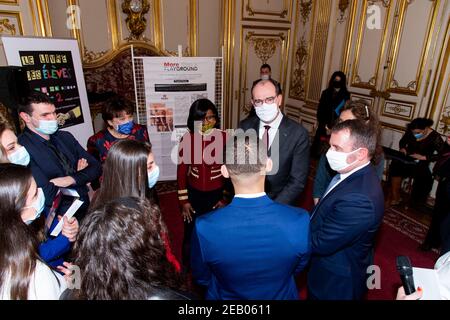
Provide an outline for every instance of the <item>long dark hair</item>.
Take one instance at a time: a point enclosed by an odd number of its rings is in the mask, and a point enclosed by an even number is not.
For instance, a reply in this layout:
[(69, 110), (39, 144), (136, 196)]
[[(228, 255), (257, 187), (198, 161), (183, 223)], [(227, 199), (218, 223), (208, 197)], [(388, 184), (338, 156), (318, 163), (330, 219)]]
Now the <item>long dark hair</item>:
[(133, 140), (121, 140), (114, 144), (108, 152), (108, 156), (103, 167), (103, 175), (102, 186), (94, 198), (91, 209), (95, 209), (109, 201), (122, 197), (133, 197), (144, 198), (149, 196), (147, 169), (147, 159), (152, 150), (151, 144)]
[(191, 133), (195, 132), (194, 122), (198, 121), (202, 121), (206, 115), (208, 110), (212, 111), (216, 118), (216, 123), (215, 128), (218, 129), (220, 128), (220, 121), (217, 109), (215, 105), (211, 101), (207, 99), (198, 99), (191, 105), (187, 122), (187, 126)]
[(74, 263), (81, 269), (81, 287), (78, 298), (93, 300), (139, 300), (146, 299), (161, 287), (174, 289), (178, 287), (177, 277), (172, 266), (166, 258), (166, 250), (160, 235), (166, 231), (166, 227), (162, 220), (161, 213), (156, 205), (151, 205), (147, 199), (129, 197), (121, 198), (109, 202), (89, 214), (83, 222), (74, 249)]
[(38, 253), (38, 241), (33, 230), (22, 221), (21, 212), (25, 206), (32, 179), (31, 171), (25, 167), (12, 164), (0, 164), (0, 291), (2, 290), (6, 279), (10, 278), (10, 298), (14, 300), (24, 300), (28, 298), (28, 290), (31, 278), (34, 272), (36, 265), (36, 261), (40, 259)]
[(341, 78), (342, 86), (341, 90), (342, 90), (346, 93), (348, 92), (347, 85), (347, 78), (344, 72), (340, 71), (337, 71), (333, 73), (329, 81), (328, 89), (330, 90), (333, 89), (334, 79), (335, 81), (336, 77), (340, 77)]

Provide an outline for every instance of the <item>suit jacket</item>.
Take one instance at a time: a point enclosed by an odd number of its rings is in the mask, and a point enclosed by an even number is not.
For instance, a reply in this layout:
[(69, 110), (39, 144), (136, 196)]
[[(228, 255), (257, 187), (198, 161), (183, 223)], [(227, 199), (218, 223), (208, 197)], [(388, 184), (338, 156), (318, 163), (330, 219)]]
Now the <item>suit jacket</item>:
[(234, 198), (230, 205), (197, 218), (191, 242), (191, 264), (194, 279), (200, 284), (208, 287), (207, 294), (207, 299), (218, 300), (298, 299), (298, 292), (295, 282), (294, 275), (302, 270), (308, 262), (310, 253), (309, 240), (309, 216), (305, 210), (274, 203), (267, 195), (259, 198), (250, 199)]
[[(38, 186), (43, 189), (46, 199), (46, 205), (51, 206), (54, 198), (59, 188), (49, 181), (55, 178), (68, 176), (56, 154), (46, 145), (46, 140), (26, 128), (24, 133), (19, 136), (19, 143), (25, 147), (31, 156), (30, 168)], [(51, 141), (59, 151), (65, 155), (75, 173), (72, 176), (77, 183), (69, 188), (75, 189), (80, 195), (80, 200), (86, 202), (82, 205), (86, 207), (89, 203), (87, 183), (91, 182), (100, 177), (102, 172), (101, 165), (94, 157), (87, 152), (69, 132), (59, 130), (54, 134), (50, 136)], [(77, 164), (80, 158), (86, 159), (88, 163), (88, 167), (81, 171), (77, 171)], [(61, 204), (60, 208), (65, 206)]]
[[(292, 205), (297, 205), (299, 197), (305, 186), (309, 170), (309, 136), (307, 130), (299, 124), (284, 115), (280, 124), (278, 133), (279, 149), (278, 158), (275, 154), (274, 143), (270, 148), (269, 152), (274, 162), (274, 167), (279, 169), (276, 174), (267, 175), (266, 180), (266, 192), (274, 201), (285, 204)], [(239, 127), (244, 130), (253, 129), (259, 132), (260, 120), (255, 116), (244, 120), (240, 123)], [(278, 141), (276, 137), (274, 141)]]
[(373, 167), (368, 165), (348, 177), (322, 198), (313, 211), (311, 223), (311, 241), (312, 255), (310, 269), (308, 273), (308, 291), (311, 299), (330, 300), (341, 300), (362, 299), (367, 290), (366, 280), (368, 276), (367, 267), (372, 264), (374, 239), (382, 220), (384, 209), (384, 198), (380, 182)]

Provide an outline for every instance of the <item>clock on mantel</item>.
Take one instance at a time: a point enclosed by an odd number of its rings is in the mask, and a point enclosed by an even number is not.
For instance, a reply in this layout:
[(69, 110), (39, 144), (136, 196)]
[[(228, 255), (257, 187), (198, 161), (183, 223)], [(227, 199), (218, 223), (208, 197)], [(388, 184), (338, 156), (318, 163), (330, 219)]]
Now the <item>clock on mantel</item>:
[(126, 40), (137, 40), (141, 39), (142, 35), (146, 29), (147, 23), (145, 16), (149, 11), (150, 7), (148, 0), (124, 0), (122, 4), (122, 11), (127, 14), (126, 23), (128, 28), (130, 32), (130, 36)]

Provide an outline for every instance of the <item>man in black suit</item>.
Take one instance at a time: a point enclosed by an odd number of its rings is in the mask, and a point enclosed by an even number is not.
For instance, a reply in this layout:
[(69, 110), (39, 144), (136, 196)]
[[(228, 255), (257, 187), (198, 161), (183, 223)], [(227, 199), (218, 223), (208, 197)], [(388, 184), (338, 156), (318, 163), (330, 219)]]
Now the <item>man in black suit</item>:
[(252, 88), (252, 103), (255, 108), (256, 115), (242, 121), (239, 126), (240, 129), (247, 130), (252, 129), (259, 133), (259, 138), (263, 140), (268, 147), (268, 153), (274, 163), (274, 168), (267, 176), (265, 189), (270, 198), (277, 202), (290, 205), (296, 205), (300, 195), (305, 186), (308, 174), (309, 166), (309, 139), (307, 130), (294, 121), (283, 115), (279, 108), (282, 102), (282, 98), (278, 85), (271, 79), (258, 81)]

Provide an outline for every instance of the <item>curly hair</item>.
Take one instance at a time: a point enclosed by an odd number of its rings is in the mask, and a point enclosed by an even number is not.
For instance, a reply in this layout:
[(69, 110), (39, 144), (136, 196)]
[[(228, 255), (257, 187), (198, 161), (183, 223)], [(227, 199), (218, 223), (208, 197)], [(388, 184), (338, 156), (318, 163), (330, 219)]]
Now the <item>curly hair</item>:
[(171, 264), (166, 258), (166, 250), (160, 235), (167, 230), (158, 207), (150, 204), (149, 200), (133, 197), (127, 197), (111, 201), (88, 215), (80, 228), (78, 239), (74, 248), (74, 263), (81, 269), (81, 287), (77, 298), (93, 300), (139, 300), (146, 299), (151, 293), (159, 288), (169, 288), (178, 289), (180, 281)]

